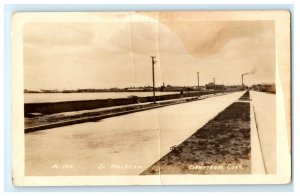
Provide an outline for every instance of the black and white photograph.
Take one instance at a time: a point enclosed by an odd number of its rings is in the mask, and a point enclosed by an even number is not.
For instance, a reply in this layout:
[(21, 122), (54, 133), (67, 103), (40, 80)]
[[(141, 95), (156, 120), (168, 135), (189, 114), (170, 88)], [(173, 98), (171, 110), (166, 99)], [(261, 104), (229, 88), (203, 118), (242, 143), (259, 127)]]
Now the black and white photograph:
[(15, 185), (60, 185), (81, 185), (80, 179), (93, 179), (86, 181), (87, 185), (158, 184), (172, 184), (243, 183), (289, 183), (291, 172), (290, 138), (291, 134), (290, 113), (290, 14), (286, 11), (150, 11), (142, 12), (15, 13), (13, 17), (12, 30), (14, 77), (18, 79), (13, 83), (14, 103), (13, 109), (16, 121), (13, 134), (14, 152), (13, 157), (14, 181)]

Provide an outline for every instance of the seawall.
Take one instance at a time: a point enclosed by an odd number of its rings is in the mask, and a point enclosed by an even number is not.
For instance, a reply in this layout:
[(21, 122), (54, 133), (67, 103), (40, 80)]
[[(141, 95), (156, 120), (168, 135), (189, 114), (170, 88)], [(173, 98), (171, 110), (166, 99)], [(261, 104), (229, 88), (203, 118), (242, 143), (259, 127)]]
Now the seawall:
[[(25, 117), (29, 117), (31, 113), (40, 113), (45, 115), (48, 114), (52, 114), (64, 112), (76, 111), (85, 110), (89, 110), (99, 108), (111, 107), (116, 106), (132, 104), (138, 103), (153, 102), (153, 96), (143, 97), (138, 97), (134, 96), (129, 98), (105, 99), (90, 100), (72, 101), (55, 102), (37, 103), (24, 103), (24, 113)], [(212, 91), (208, 92), (189, 92), (182, 95), (179, 93), (175, 94), (163, 95), (156, 96), (156, 101), (161, 101), (165, 100), (176, 99), (184, 97), (189, 97), (205, 95), (226, 92), (224, 91)]]

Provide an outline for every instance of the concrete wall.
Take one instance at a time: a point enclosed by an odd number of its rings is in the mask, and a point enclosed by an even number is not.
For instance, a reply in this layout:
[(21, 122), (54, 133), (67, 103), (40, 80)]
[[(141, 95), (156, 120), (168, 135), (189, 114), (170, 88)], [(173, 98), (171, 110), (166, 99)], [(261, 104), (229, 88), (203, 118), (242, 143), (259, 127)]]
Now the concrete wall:
[[(60, 102), (40, 103), (24, 103), (24, 109), (25, 117), (29, 117), (30, 113), (34, 113), (51, 114), (65, 112), (73, 111), (88, 110), (92, 109), (109, 107), (116, 106), (138, 103), (153, 102), (153, 96), (147, 97), (135, 97), (127, 98), (109, 99), (93, 100), (71, 101)], [(216, 93), (225, 92), (223, 91), (215, 91), (211, 92), (189, 92), (191, 93), (185, 92), (182, 96), (179, 92), (175, 94), (156, 96), (156, 100), (159, 101), (173, 99), (177, 99), (183, 97), (188, 97), (197, 96)]]

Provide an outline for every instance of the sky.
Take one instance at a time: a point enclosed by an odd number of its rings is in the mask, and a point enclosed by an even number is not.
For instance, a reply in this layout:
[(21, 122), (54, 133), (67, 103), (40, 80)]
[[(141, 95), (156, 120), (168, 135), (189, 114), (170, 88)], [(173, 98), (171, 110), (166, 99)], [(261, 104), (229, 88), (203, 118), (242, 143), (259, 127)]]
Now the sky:
[(164, 85), (197, 86), (197, 72), (199, 72), (200, 86), (211, 82), (215, 77), (216, 83), (228, 85), (241, 84), (241, 74), (249, 72), (253, 73), (244, 77), (244, 84), (249, 85), (258, 83), (275, 81), (275, 37), (274, 22), (270, 21), (187, 21), (177, 20), (174, 16), (162, 12), (158, 15), (144, 14), (124, 15), (118, 16), (112, 21), (70, 22), (60, 22), (26, 23), (23, 28), (24, 87), (31, 90), (50, 89), (108, 88), (115, 87), (143, 86), (152, 85), (152, 66), (150, 56), (156, 56), (157, 63), (155, 65), (156, 86)]

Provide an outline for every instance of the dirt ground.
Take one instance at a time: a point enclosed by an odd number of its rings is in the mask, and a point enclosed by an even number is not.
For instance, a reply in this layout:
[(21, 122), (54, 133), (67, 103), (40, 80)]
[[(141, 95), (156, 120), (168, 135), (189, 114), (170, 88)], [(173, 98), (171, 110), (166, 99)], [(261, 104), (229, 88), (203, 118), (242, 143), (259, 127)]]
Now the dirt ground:
[(211, 120), (204, 126), (178, 146), (172, 147), (172, 151), (163, 157), (143, 172), (140, 175), (172, 174), (247, 174), (251, 173), (251, 159), (250, 154), (251, 149), (250, 136), (250, 102), (242, 102), (250, 96), (248, 92), (241, 97), (241, 102), (236, 102), (227, 107), (223, 112), (219, 113), (216, 117)]

